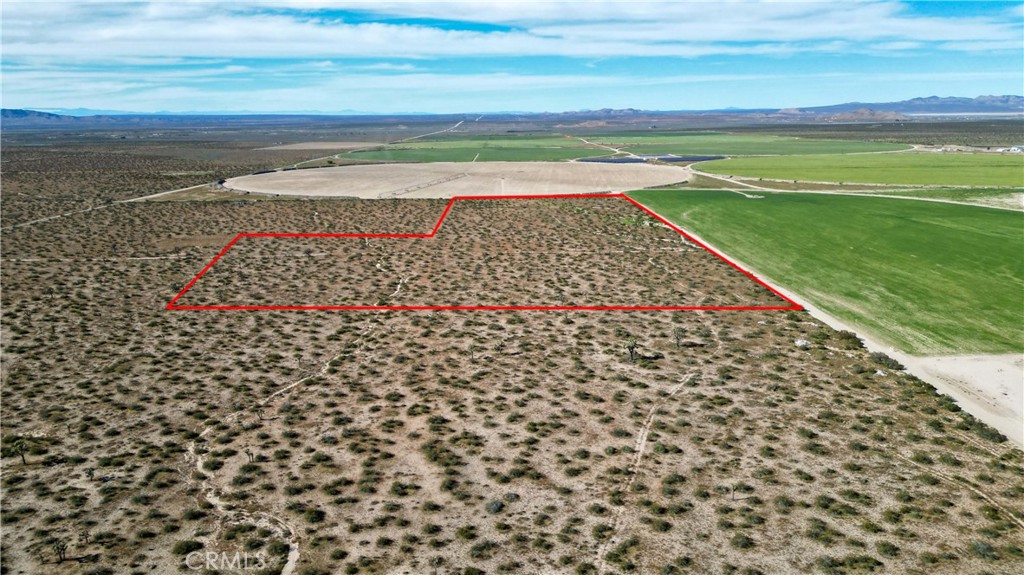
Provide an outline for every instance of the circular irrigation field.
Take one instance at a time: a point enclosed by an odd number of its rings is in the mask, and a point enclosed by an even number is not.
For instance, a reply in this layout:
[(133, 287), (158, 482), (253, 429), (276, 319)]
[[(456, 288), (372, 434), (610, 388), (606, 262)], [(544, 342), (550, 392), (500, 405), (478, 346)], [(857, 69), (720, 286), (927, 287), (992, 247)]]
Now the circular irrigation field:
[(571, 162), (488, 162), (466, 163), (440, 162), (434, 163), (379, 164), (268, 172), (229, 179), (223, 185), (234, 190), (263, 194), (323, 197), (394, 198), (449, 198), (455, 196), (506, 195), (581, 194), (624, 191), (680, 183), (687, 179), (689, 172), (678, 167), (643, 164), (610, 164)]

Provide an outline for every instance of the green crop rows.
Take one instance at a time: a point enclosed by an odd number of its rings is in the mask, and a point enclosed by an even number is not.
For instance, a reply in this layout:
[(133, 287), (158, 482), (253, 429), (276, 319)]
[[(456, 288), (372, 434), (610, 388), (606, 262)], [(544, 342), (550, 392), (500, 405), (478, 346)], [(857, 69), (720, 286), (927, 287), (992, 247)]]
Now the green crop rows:
[(885, 198), (789, 193), (765, 193), (763, 198), (751, 199), (730, 191), (637, 191), (630, 195), (680, 225), (704, 237), (714, 245), (839, 318), (864, 328), (875, 336), (912, 353), (928, 354), (1024, 352), (1024, 213), (978, 207)]
[(836, 156), (824, 155), (797, 156), (782, 158), (736, 158), (699, 164), (699, 169), (710, 173), (734, 175), (743, 177), (809, 181), (956, 186), (1024, 186), (1024, 155), (973, 154), (903, 153)]
[(683, 155), (781, 155), (804, 154), (839, 154), (904, 150), (910, 147), (900, 144), (820, 139), (805, 139), (781, 136), (754, 134), (743, 134), (703, 133), (672, 134), (611, 135), (586, 138), (590, 141), (616, 147), (623, 146), (626, 151), (642, 155), (670, 154)]

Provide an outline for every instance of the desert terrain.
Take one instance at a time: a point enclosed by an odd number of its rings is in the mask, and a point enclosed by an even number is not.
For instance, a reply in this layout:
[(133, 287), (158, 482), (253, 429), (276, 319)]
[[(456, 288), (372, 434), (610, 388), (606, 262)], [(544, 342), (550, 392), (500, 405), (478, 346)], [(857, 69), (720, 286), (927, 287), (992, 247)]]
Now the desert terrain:
[[(0, 266), (4, 279), (2, 392), (2, 563), (4, 573), (186, 573), (196, 552), (245, 556), (260, 563), (245, 572), (297, 575), (340, 573), (1017, 573), (1024, 557), (1024, 455), (1012, 442), (849, 331), (838, 331), (804, 311), (168, 311), (169, 300), (240, 232), (422, 233), (432, 227), (445, 203), (435, 199), (295, 199), (227, 191), (208, 183), (313, 159), (323, 150), (255, 150), (269, 145), (250, 134), (242, 142), (157, 142), (109, 154), (103, 142), (51, 141), (45, 147), (5, 145), (3, 162), (5, 201)], [(472, 202), (456, 207), (434, 239), (242, 239), (185, 297), (197, 303), (257, 301), (436, 302), (624, 302), (639, 297), (688, 301), (771, 303), (774, 296), (622, 200), (590, 198)], [(389, 166), (410, 179), (364, 191), (371, 196), (421, 182), (424, 166)], [(191, 189), (140, 201), (119, 202), (178, 188)], [(559, 190), (582, 190), (570, 176)]]

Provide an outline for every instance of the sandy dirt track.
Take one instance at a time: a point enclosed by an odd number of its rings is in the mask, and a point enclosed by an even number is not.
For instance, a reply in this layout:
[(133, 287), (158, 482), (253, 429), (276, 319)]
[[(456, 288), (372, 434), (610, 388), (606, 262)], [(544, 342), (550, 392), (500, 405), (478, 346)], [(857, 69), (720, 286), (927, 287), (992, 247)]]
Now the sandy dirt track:
[(678, 167), (641, 164), (613, 164), (566, 162), (494, 162), (456, 163), (433, 163), (382, 164), (285, 171), (245, 176), (227, 180), (225, 187), (254, 193), (327, 197), (392, 198), (448, 198), (458, 195), (533, 195), (555, 193), (579, 193), (616, 192), (677, 183), (687, 180), (689, 172)]

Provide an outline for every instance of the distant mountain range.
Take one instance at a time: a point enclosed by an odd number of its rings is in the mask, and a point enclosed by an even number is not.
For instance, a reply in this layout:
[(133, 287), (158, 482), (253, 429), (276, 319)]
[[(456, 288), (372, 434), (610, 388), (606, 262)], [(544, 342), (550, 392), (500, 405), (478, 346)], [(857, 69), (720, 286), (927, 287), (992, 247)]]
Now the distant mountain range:
[(868, 103), (854, 102), (829, 106), (802, 108), (801, 112), (829, 114), (852, 112), (865, 109), (881, 112), (893, 112), (903, 114), (965, 114), (988, 113), (1024, 113), (1024, 97), (1013, 95), (979, 96), (975, 98), (929, 96), (896, 102), (878, 103)]
[[(1024, 114), (1024, 96), (1004, 95), (1000, 96), (979, 96), (974, 98), (930, 96), (895, 102), (866, 103), (855, 102), (826, 106), (778, 109), (774, 108), (657, 111), (628, 108), (572, 111), (555, 113), (505, 113), (485, 114), (490, 119), (522, 120), (526, 119), (583, 121), (594, 120), (623, 120), (694, 114), (728, 116), (756, 115), (762, 118), (805, 118), (809, 121), (870, 122), (903, 120), (912, 115), (952, 115), (975, 114), (1012, 115)], [(78, 108), (55, 113), (23, 109), (1, 109), (2, 128), (116, 128), (193, 126), (213, 123), (234, 125), (288, 123), (321, 121), (326, 117), (367, 120), (372, 117), (375, 122), (401, 122), (416, 118), (440, 120), (444, 118), (465, 118), (467, 114), (397, 114), (381, 115), (353, 113), (324, 114), (312, 113), (280, 114), (211, 114), (201, 113), (177, 114), (165, 113), (151, 114), (125, 113), (108, 110), (93, 110)]]
[(340, 115), (318, 114), (178, 114), (162, 113), (152, 114), (130, 113), (110, 113), (90, 115), (72, 115), (24, 109), (0, 109), (0, 129), (52, 128), (83, 129), (109, 129), (194, 127), (207, 125), (230, 126), (249, 126), (257, 124), (261, 126), (284, 125), (319, 122), (326, 118), (340, 119), (348, 123), (398, 124), (417, 118), (431, 118), (439, 121), (448, 118), (465, 119), (465, 114), (454, 115), (418, 116), (394, 115)]
[(4, 120), (28, 120), (51, 121), (59, 121), (66, 116), (56, 114), (32, 110), (18, 109), (7, 109), (5, 108), (0, 111), (0, 117)]
[(703, 113), (728, 114), (745, 114), (798, 113), (827, 115), (856, 113), (863, 116), (865, 111), (879, 114), (882, 119), (888, 114), (933, 114), (946, 115), (969, 114), (1024, 114), (1024, 96), (1010, 95), (1001, 96), (979, 96), (975, 98), (930, 96), (895, 102), (880, 102), (874, 103), (852, 102), (834, 105), (802, 108), (766, 108), (748, 109), (730, 108), (705, 110), (651, 111), (630, 108), (616, 109), (587, 110), (574, 112), (564, 112), (560, 115), (575, 115), (588, 114), (598, 117), (619, 117), (640, 116), (656, 114)]

